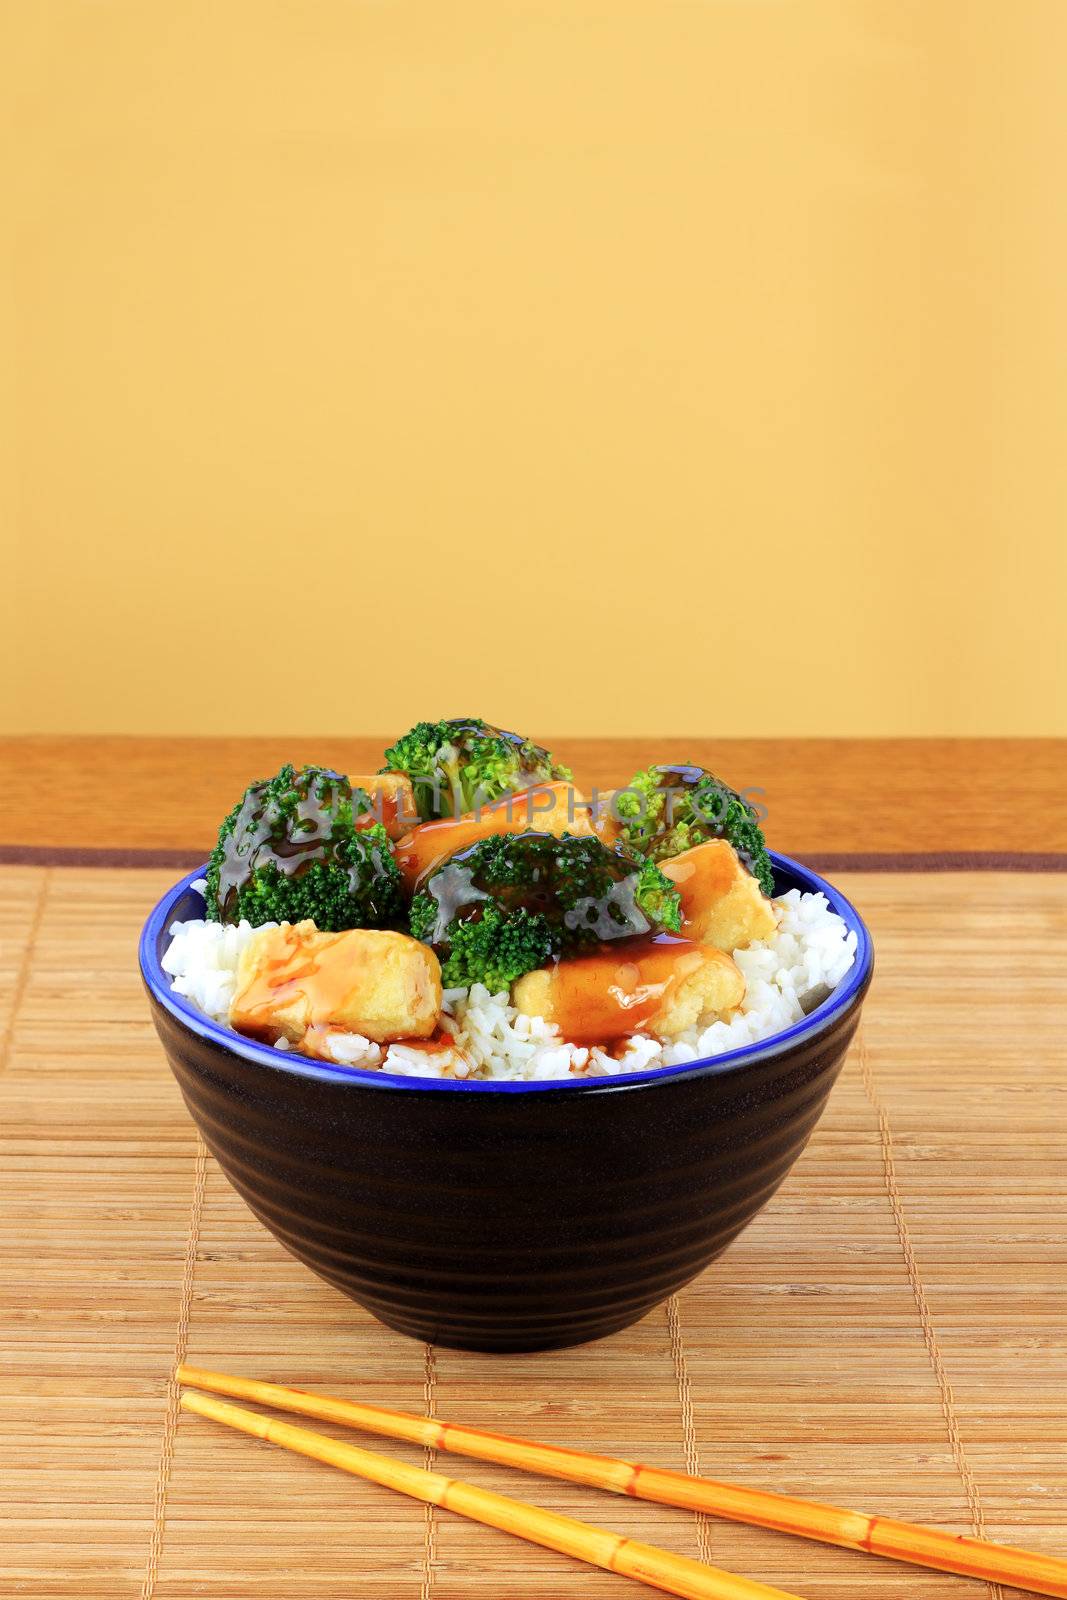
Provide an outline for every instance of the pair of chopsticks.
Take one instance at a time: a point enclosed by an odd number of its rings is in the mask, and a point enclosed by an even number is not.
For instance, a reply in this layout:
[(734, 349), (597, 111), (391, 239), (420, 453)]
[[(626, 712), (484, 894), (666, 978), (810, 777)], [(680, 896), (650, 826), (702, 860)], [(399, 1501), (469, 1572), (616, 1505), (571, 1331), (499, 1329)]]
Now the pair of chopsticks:
[(183, 1408), (390, 1488), (689, 1600), (798, 1600), (786, 1592), (555, 1513), (212, 1398), (213, 1393), (251, 1401), (285, 1411), (617, 1493), (723, 1517), (893, 1559), (1067, 1599), (1067, 1561), (895, 1520), (503, 1435), (282, 1386), (181, 1365), (176, 1371)]

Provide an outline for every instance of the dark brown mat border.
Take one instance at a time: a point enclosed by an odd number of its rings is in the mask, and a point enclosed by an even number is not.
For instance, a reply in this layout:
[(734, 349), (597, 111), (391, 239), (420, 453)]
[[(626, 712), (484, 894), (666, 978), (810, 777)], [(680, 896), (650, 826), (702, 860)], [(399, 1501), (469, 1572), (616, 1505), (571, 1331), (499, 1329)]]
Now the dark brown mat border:
[(1067, 852), (1043, 853), (963, 851), (959, 852), (871, 853), (815, 853), (802, 857), (804, 863), (822, 874), (840, 871), (907, 872), (935, 871), (948, 872), (996, 871), (1045, 873), (1067, 872)]
[[(1067, 873), (1067, 853), (966, 852), (870, 853), (858, 852), (828, 853), (817, 852), (803, 856), (804, 863), (816, 871), (827, 873), (851, 871), (880, 872), (956, 872), (981, 871)], [(0, 846), (0, 866), (22, 865), (52, 867), (80, 867), (114, 869), (157, 869), (191, 870), (204, 863), (205, 853), (192, 849), (61, 847), (8, 844)]]

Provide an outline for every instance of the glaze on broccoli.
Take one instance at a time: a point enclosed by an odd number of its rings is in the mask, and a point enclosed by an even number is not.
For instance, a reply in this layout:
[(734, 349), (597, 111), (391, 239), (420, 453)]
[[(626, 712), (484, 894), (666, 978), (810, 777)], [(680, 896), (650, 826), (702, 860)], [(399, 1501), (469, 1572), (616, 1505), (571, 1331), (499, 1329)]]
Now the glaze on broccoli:
[(598, 838), (549, 835), (531, 832), (486, 838), (437, 867), (413, 902), (409, 921), (412, 934), (433, 946), (442, 960), (442, 977), (446, 987), (465, 987), (481, 982), (495, 994), (532, 969), (613, 940), (662, 931), (678, 932), (681, 924), (679, 892), (654, 864), (621, 848), (609, 849)]
[(359, 927), (401, 927), (404, 916), (399, 873), (385, 828), (369, 819), (373, 801), (362, 788), (353, 789), (346, 777), (324, 768), (285, 766), (272, 778), (253, 784), (223, 822), (208, 868), (206, 893), (207, 919), (231, 923), (245, 919), (255, 927), (267, 922), (297, 922), (310, 918), (321, 932)]
[(384, 752), (387, 765), (381, 770), (406, 772), (413, 784), (417, 809), (422, 820), (460, 814), (537, 783), (572, 779), (571, 770), (556, 763), (546, 749), (513, 733), (501, 730), (477, 718), (461, 718), (418, 724)]
[(627, 787), (615, 796), (615, 811), (622, 825), (624, 842), (653, 861), (665, 860), (710, 839), (723, 838), (730, 843), (767, 896), (773, 895), (773, 869), (755, 812), (739, 795), (703, 768), (692, 766), (654, 765), (636, 774)]
[[(521, 908), (509, 913), (491, 900), (481, 907), (478, 917), (454, 917), (445, 931), (447, 955), (442, 966), (442, 981), (445, 987), (467, 987), (480, 982), (494, 995), (507, 990), (513, 981), (527, 972), (542, 966), (551, 959), (553, 942), (546, 920)], [(410, 930), (414, 936), (432, 944), (437, 914), (436, 905), (429, 894), (420, 894), (412, 904)]]

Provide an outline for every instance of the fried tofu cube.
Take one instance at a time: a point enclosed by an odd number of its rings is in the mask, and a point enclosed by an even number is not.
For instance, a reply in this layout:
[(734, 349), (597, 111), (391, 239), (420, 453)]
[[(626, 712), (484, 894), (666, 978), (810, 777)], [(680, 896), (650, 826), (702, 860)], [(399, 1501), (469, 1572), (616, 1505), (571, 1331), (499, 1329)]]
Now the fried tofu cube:
[(618, 795), (627, 791), (619, 790), (595, 791), (595, 800), (589, 805), (587, 813), (590, 828), (608, 848), (612, 847), (622, 838), (623, 826), (615, 812), (615, 802)]
[(602, 1044), (640, 1031), (662, 1038), (675, 1038), (705, 1018), (727, 1014), (739, 1005), (745, 994), (745, 979), (730, 956), (712, 946), (696, 944), (688, 940), (663, 937), (654, 940), (628, 941), (524, 975), (513, 984), (511, 1000), (520, 1012), (556, 1023), (566, 1040), (580, 1044)]
[(291, 1046), (300, 1047), (311, 1029), (352, 1032), (378, 1043), (432, 1036), (438, 1024), (442, 1000), (440, 965), (432, 949), (409, 936), (393, 931), (361, 929), (330, 933), (318, 931), (312, 921), (258, 929), (240, 955), (229, 1024), (238, 1032), (273, 1043), (283, 1037)]
[(678, 1037), (704, 1020), (729, 1014), (741, 1003), (746, 989), (745, 978), (730, 955), (712, 945), (699, 946), (703, 962), (679, 974), (677, 980), (667, 988), (648, 1028), (658, 1037), (668, 1039)]
[(511, 993), (511, 1003), (522, 1013), (528, 1016), (541, 1018), (549, 1022), (556, 1022), (558, 1009), (555, 993), (556, 968), (542, 968), (528, 972), (513, 983)]
[(762, 892), (757, 880), (744, 866), (731, 845), (725, 840), (715, 838), (659, 863), (662, 872), (676, 884), (681, 896), (683, 921), (681, 931), (685, 937), (730, 952), (772, 936), (778, 923), (772, 903)]
[(363, 788), (370, 796), (374, 804), (373, 814), (367, 814), (368, 820), (381, 822), (392, 840), (400, 839), (419, 820), (411, 781), (407, 774), (398, 772), (385, 772), (379, 774), (351, 776), (349, 780), (353, 788)]

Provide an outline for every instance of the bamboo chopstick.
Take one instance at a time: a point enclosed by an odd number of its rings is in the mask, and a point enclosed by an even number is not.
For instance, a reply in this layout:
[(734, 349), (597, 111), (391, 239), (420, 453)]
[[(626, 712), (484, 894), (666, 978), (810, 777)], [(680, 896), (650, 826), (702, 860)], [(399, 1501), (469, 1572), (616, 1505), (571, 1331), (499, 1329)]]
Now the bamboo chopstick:
[(269, 1418), (188, 1389), (180, 1396), (183, 1408), (358, 1476), (535, 1543), (639, 1581), (687, 1600), (799, 1600), (789, 1593), (562, 1515), (321, 1435), (307, 1429)]
[(914, 1524), (592, 1454), (534, 1442), (319, 1394), (181, 1365), (176, 1375), (179, 1382), (238, 1398), (487, 1461), (656, 1502), (681, 1507), (956, 1574), (1004, 1584), (1067, 1600), (1067, 1561)]

